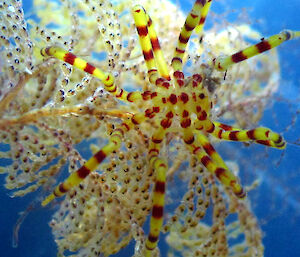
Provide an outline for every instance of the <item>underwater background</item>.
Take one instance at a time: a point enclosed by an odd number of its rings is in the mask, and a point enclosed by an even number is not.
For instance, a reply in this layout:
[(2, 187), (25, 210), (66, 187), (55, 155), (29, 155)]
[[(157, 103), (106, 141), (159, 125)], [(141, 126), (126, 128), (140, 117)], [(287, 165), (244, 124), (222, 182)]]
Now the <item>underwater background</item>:
[[(282, 132), (288, 143), (287, 147), (283, 154), (275, 149), (267, 149), (261, 146), (253, 145), (247, 147), (230, 143), (223, 143), (217, 148), (223, 158), (238, 158), (240, 166), (242, 180), (245, 184), (250, 173), (254, 171), (256, 177), (260, 179), (260, 186), (249, 194), (253, 210), (257, 217), (264, 235), (265, 257), (287, 257), (300, 256), (300, 146), (293, 144), (300, 136), (300, 124), (299, 117), (300, 105), (300, 39), (287, 42), (278, 47), (281, 67), (281, 77), (280, 88), (272, 104), (265, 112), (260, 124), (268, 127), (277, 132)], [(4, 188), (4, 176), (0, 176), (0, 207), (0, 257), (19, 257), (56, 256), (56, 246), (53, 240), (51, 229), (48, 225), (53, 212), (48, 208), (42, 208), (37, 204), (22, 223), (18, 236), (18, 246), (13, 249), (13, 229), (19, 217), (19, 213), (25, 210), (32, 201), (36, 199), (36, 193), (30, 194), (22, 198), (9, 198), (9, 191)], [(234, 17), (238, 15), (240, 8), (247, 8), (249, 15), (253, 21), (253, 27), (267, 37), (277, 33), (284, 29), (300, 30), (300, 0), (285, 1), (275, 0), (238, 1), (238, 0), (227, 1), (229, 11), (232, 7)], [(192, 1), (179, 0), (179, 4), (186, 13), (191, 9)], [(134, 253), (132, 244), (115, 256), (130, 256)], [(167, 256), (167, 246), (162, 235), (159, 244), (162, 256)], [(31, 1), (23, 1), (25, 11), (29, 16), (31, 5)], [(218, 13), (217, 4), (212, 3), (212, 10)], [(259, 158), (254, 158), (258, 152)]]

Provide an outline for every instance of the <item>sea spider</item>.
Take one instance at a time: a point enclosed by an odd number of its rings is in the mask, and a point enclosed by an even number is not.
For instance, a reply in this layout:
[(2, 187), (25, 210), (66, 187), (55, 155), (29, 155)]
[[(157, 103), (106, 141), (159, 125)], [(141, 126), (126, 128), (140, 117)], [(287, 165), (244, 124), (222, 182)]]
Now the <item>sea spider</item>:
[[(92, 157), (80, 168), (55, 188), (54, 192), (43, 201), (42, 206), (46, 205), (56, 197), (60, 197), (83, 181), (108, 155), (120, 149), (124, 137), (128, 131), (150, 119), (157, 127), (151, 138), (147, 151), (149, 164), (155, 175), (155, 183), (152, 197), (153, 201), (149, 235), (145, 244), (146, 253), (149, 257), (157, 245), (159, 236), (163, 222), (163, 217), (166, 177), (168, 166), (167, 162), (161, 157), (160, 150), (167, 134), (176, 133), (182, 140), (189, 151), (226, 187), (230, 188), (238, 198), (243, 198), (246, 194), (235, 175), (229, 169), (209, 141), (208, 134), (222, 140), (241, 141), (249, 141), (280, 149), (285, 148), (286, 144), (281, 136), (267, 128), (261, 127), (249, 130), (243, 130), (211, 120), (211, 111), (213, 104), (210, 94), (203, 82), (205, 77), (204, 73), (195, 74), (186, 78), (182, 70), (183, 58), (187, 44), (194, 29), (201, 32), (212, 1), (197, 0), (187, 17), (184, 25), (181, 30), (171, 64), (173, 72), (171, 77), (165, 60), (151, 19), (142, 6), (137, 5), (133, 8), (132, 12), (148, 72), (148, 78), (154, 89), (141, 92), (128, 92), (115, 84), (113, 75), (105, 72), (57, 46), (46, 47), (41, 50), (41, 54), (46, 57), (54, 57), (70, 64), (100, 79), (107, 91), (118, 99), (127, 103), (144, 107), (141, 111), (134, 113), (114, 129), (110, 136), (108, 143)], [(221, 56), (211, 61), (210, 70), (226, 71), (228, 67), (275, 47), (287, 40), (300, 36), (300, 31), (285, 30), (230, 56)]]

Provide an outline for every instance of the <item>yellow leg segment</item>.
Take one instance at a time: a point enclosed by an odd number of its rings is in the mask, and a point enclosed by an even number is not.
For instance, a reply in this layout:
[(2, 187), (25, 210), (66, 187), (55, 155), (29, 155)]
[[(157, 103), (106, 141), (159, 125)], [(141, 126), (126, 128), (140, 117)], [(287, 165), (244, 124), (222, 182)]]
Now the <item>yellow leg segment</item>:
[(130, 102), (142, 99), (141, 92), (128, 92), (124, 90), (117, 87), (114, 82), (114, 78), (112, 74), (104, 72), (100, 69), (90, 64), (86, 61), (63, 49), (55, 46), (52, 46), (41, 49), (41, 56), (51, 56), (68, 63), (79, 69), (89, 73), (100, 80), (104, 84), (104, 88), (109, 92), (118, 98), (125, 101), (130, 101)]
[(168, 68), (162, 51), (160, 45), (152, 20), (148, 14), (146, 13), (145, 12), (146, 15), (148, 30), (151, 43), (154, 54), (155, 59), (159, 73), (161, 76), (168, 80), (170, 80), (170, 77)]
[(203, 29), (207, 15), (209, 11), (212, 1), (213, 0), (208, 0), (204, 6), (203, 7), (201, 11), (201, 17), (198, 25), (196, 26), (195, 31), (198, 34), (202, 34)]
[(267, 39), (262, 39), (262, 41), (230, 56), (220, 56), (213, 60), (214, 66), (217, 70), (222, 71), (223, 71), (227, 70), (230, 66), (234, 64), (245, 60), (278, 46), (282, 43), (288, 40), (298, 37), (300, 37), (300, 31), (297, 31), (285, 30), (277, 34), (272, 36)]
[(222, 158), (216, 151), (212, 145), (210, 143), (207, 137), (202, 134), (201, 132), (197, 131), (195, 131), (196, 135), (196, 142), (199, 142), (202, 147), (204, 150), (216, 164), (226, 169), (228, 169), (228, 168)]
[(150, 83), (155, 84), (156, 79), (158, 79), (159, 75), (157, 69), (151, 42), (148, 31), (148, 29), (146, 13), (142, 6), (138, 5), (133, 8), (132, 13), (135, 23), (135, 24), (138, 34), (144, 58), (148, 71)]
[(163, 212), (164, 208), (165, 190), (166, 178), (167, 168), (167, 164), (159, 158), (155, 157), (150, 161), (155, 172), (156, 178), (152, 196), (153, 200), (152, 213), (150, 221), (150, 231), (145, 244), (146, 248), (146, 256), (150, 257), (153, 250), (157, 245), (159, 236), (163, 223)]
[(148, 153), (150, 166), (153, 170), (155, 174), (155, 184), (153, 189), (152, 200), (153, 200), (152, 213), (150, 221), (150, 230), (145, 245), (145, 256), (150, 257), (152, 252), (156, 248), (158, 241), (159, 235), (162, 227), (163, 221), (163, 215), (165, 192), (165, 188), (167, 168), (167, 164), (158, 157), (160, 149), (160, 145), (166, 133), (165, 129), (159, 128), (153, 135), (150, 144)]
[(191, 11), (188, 15), (186, 19), (185, 23), (181, 30), (180, 34), (171, 64), (173, 68), (174, 72), (177, 71), (182, 71), (182, 62), (186, 47), (190, 37), (195, 27), (199, 24), (201, 11), (206, 3), (206, 1), (201, 1), (197, 0), (199, 1), (195, 1), (194, 5)]

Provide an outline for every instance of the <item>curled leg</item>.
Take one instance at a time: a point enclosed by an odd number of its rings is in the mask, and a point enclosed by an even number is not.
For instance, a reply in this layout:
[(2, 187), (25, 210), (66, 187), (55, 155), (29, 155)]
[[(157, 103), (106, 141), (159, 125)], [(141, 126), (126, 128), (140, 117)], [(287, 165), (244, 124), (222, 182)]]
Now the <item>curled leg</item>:
[(253, 141), (256, 143), (280, 149), (284, 149), (286, 147), (286, 143), (281, 135), (267, 128), (261, 127), (249, 130), (243, 130), (232, 127), (218, 122), (214, 122), (215, 127), (213, 131), (212, 130), (212, 135), (220, 139), (232, 141), (238, 141), (242, 142), (249, 141)]

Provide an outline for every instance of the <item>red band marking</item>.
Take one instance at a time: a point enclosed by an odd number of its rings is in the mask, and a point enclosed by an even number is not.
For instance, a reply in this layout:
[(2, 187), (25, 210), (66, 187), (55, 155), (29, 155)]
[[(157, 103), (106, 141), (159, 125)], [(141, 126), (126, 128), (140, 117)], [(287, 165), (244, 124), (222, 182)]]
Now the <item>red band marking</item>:
[(73, 65), (76, 58), (77, 58), (74, 54), (70, 53), (66, 53), (63, 59), (64, 59), (64, 61), (72, 65)]
[(160, 192), (158, 193), (164, 194), (165, 192), (165, 182), (160, 181), (156, 181), (155, 186), (155, 187), (154, 191), (156, 192)]
[(156, 38), (152, 38), (150, 39), (151, 41), (152, 47), (154, 51), (157, 50), (159, 50), (161, 48), (157, 37)]
[(211, 159), (206, 155), (202, 157), (201, 160), (202, 163), (206, 168), (208, 165), (211, 161)]
[(271, 46), (269, 42), (267, 41), (263, 41), (261, 42), (257, 44), (256, 43), (256, 47), (259, 52), (260, 53), (261, 53), (270, 49), (271, 49)]
[(84, 165), (79, 169), (77, 170), (77, 174), (79, 178), (83, 179), (89, 175), (91, 171), (86, 167)]
[(148, 61), (154, 58), (153, 51), (151, 49), (148, 51), (143, 51), (144, 58), (147, 62)]
[[(154, 243), (158, 241), (158, 237), (156, 236), (154, 236), (150, 234), (148, 236), (148, 240), (152, 243)], [(156, 247), (152, 248), (148, 247), (146, 243), (146, 247), (148, 250), (152, 250)]]
[(153, 205), (152, 213), (152, 217), (156, 219), (158, 219), (162, 218), (163, 214), (163, 206), (155, 205)]
[(234, 63), (237, 63), (247, 59), (247, 56), (242, 52), (244, 51), (241, 51), (237, 53), (231, 56), (233, 57), (231, 58)]
[(204, 145), (203, 146), (203, 147), (206, 153), (211, 156), (214, 152), (216, 152), (213, 146), (209, 143), (208, 143)]
[(97, 161), (99, 164), (106, 158), (106, 154), (101, 150), (97, 152), (94, 156), (97, 160)]
[(97, 68), (92, 65), (88, 63), (87, 62), (85, 69), (84, 67), (84, 71), (89, 73), (92, 74), (93, 74), (95, 69)]
[(148, 28), (145, 26), (138, 26), (136, 27), (137, 29), (138, 35), (142, 37), (143, 37), (147, 36), (148, 32)]
[(62, 193), (66, 193), (68, 190), (65, 188), (64, 183), (61, 183), (59, 186), (59, 191)]

